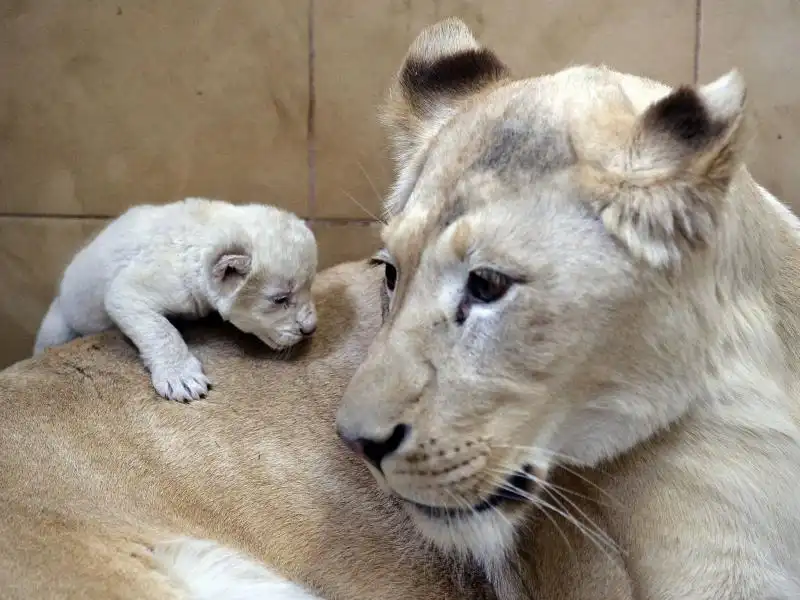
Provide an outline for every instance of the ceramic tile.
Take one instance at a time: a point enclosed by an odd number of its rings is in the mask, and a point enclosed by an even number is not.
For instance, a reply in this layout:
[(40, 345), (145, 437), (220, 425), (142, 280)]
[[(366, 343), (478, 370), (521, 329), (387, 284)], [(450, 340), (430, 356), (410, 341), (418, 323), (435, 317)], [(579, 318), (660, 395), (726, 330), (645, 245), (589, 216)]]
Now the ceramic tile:
[(63, 270), (77, 251), (92, 234), (104, 225), (105, 221), (96, 219), (0, 217), (0, 287), (4, 292), (0, 297), (0, 330), (2, 334), (0, 345), (0, 368), (31, 355), (35, 336), (41, 321), (55, 295)]
[(307, 148), (308, 80), (308, 7), (306, 1), (238, 0), (231, 2), (196, 0), (101, 2), (43, 2), (16, 0), (0, 10), (0, 181), (0, 213), (116, 215), (133, 204), (168, 202), (189, 195), (219, 197), (230, 201), (274, 203), (299, 213), (306, 212), (308, 193)]
[(797, 176), (797, 157), (800, 152), (800, 64), (796, 58), (800, 52), (800, 4), (794, 0), (771, 0), (767, 2), (753, 2), (746, 0), (703, 0), (699, 67), (700, 82), (709, 82), (733, 68), (741, 69), (748, 86), (748, 102), (753, 115), (755, 135), (749, 150), (748, 164), (756, 179), (796, 211), (800, 210), (800, 181)]
[(391, 180), (391, 169), (386, 155), (384, 137), (375, 117), (376, 108), (412, 40), (423, 27), (447, 16), (458, 16), (465, 20), (485, 44), (490, 47), (520, 76), (552, 72), (572, 64), (586, 62), (607, 64), (618, 69), (655, 78), (674, 84), (692, 81), (694, 62), (696, 0), (639, 0), (544, 0), (532, 2), (498, 0), (493, 3), (462, 0), (376, 0), (369, 2), (342, 0), (335, 2), (317, 2), (314, 13), (316, 190), (315, 213), (316, 217), (365, 218), (368, 213), (379, 215), (380, 199)]
[(311, 224), (316, 237), (319, 249), (319, 270), (344, 262), (365, 259), (369, 258), (372, 254), (380, 248), (380, 224), (365, 222), (318, 222)]

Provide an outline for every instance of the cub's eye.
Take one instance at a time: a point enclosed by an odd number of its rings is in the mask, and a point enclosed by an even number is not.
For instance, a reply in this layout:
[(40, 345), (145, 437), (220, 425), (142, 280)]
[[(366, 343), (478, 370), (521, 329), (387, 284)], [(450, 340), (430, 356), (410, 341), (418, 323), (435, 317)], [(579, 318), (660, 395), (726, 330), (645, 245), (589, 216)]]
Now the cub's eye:
[(394, 291), (396, 285), (397, 275), (397, 271), (395, 267), (389, 263), (385, 263), (385, 280), (388, 291)]
[(287, 306), (290, 300), (290, 295), (279, 295), (281, 296), (276, 296), (271, 299), (274, 304), (280, 306)]
[(467, 293), (475, 300), (485, 303), (491, 303), (496, 301), (503, 297), (515, 282), (511, 277), (492, 269), (482, 268), (470, 272), (468, 278), (466, 286)]

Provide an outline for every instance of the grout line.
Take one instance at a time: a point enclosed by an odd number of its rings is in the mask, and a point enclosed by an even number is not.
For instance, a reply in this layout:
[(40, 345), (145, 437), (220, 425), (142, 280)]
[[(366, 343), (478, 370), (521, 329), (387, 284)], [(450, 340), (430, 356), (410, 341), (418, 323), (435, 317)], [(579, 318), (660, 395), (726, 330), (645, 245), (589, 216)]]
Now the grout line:
[(700, 76), (700, 60), (702, 44), (702, 33), (703, 29), (702, 24), (702, 0), (696, 0), (695, 17), (695, 39), (694, 50), (693, 73), (693, 83), (697, 86)]
[(353, 225), (366, 226), (380, 223), (379, 221), (372, 219), (357, 219), (347, 218), (334, 217), (330, 218), (309, 218), (305, 220), (313, 224), (330, 225)]
[[(0, 219), (32, 219), (55, 220), (110, 220), (115, 218), (120, 215), (70, 214), (62, 214), (8, 213), (0, 212)], [(378, 223), (378, 221), (371, 219), (350, 218), (342, 217), (323, 217), (319, 218), (307, 217), (303, 220), (314, 224), (331, 225), (369, 225)]]
[(307, 149), (308, 171), (308, 193), (307, 210), (309, 217), (313, 218), (316, 212), (316, 158), (315, 113), (316, 109), (315, 86), (315, 67), (314, 10), (314, 0), (308, 0), (308, 104), (307, 127)]
[(119, 215), (80, 214), (41, 213), (35, 213), (13, 212), (15, 213), (0, 212), (0, 218), (38, 219), (36, 218), (53, 219), (78, 220), (105, 220), (112, 219)]

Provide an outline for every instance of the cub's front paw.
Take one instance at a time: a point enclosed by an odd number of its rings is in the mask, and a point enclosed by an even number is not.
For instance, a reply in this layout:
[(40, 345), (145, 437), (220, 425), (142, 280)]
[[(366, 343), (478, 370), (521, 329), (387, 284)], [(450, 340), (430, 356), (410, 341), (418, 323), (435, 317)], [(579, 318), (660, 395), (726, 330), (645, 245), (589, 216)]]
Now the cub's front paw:
[(202, 363), (191, 354), (186, 360), (166, 365), (160, 365), (152, 370), (152, 381), (155, 388), (160, 395), (171, 400), (186, 402), (199, 399), (207, 393), (210, 385), (210, 381), (203, 372)]

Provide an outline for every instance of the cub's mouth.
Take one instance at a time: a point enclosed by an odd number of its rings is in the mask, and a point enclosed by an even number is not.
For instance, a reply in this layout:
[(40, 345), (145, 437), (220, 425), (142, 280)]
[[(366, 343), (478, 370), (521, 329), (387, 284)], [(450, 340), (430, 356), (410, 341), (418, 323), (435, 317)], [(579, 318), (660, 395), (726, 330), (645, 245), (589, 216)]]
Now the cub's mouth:
[(496, 487), (490, 495), (480, 502), (468, 507), (453, 507), (429, 505), (403, 499), (405, 503), (425, 516), (434, 519), (449, 519), (470, 517), (476, 513), (481, 513), (499, 506), (512, 503), (516, 504), (529, 502), (530, 497), (539, 485), (531, 475), (533, 470), (530, 466), (526, 465), (523, 469), (507, 477), (503, 483)]

